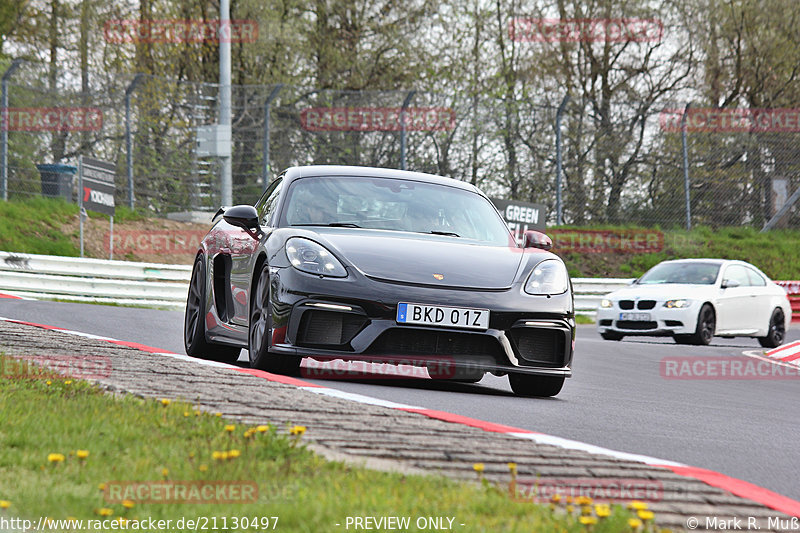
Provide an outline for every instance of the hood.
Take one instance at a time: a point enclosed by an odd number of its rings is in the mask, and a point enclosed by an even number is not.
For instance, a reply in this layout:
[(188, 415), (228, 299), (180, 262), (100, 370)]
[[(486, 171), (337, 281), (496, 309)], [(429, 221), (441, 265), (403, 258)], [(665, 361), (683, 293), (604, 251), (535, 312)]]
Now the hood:
[(331, 243), (340, 256), (370, 277), (396, 282), (476, 289), (507, 289), (513, 284), (523, 255), (522, 250), (501, 246), (489, 246), (453, 237), (430, 235), (422, 236), (412, 233), (351, 229), (337, 231), (320, 231), (326, 240)]
[(625, 287), (612, 292), (607, 297), (615, 300), (628, 299), (677, 299), (681, 298), (688, 299), (697, 299), (698, 295), (717, 291), (717, 285), (681, 284), (671, 284), (662, 284), (642, 285), (636, 284)]

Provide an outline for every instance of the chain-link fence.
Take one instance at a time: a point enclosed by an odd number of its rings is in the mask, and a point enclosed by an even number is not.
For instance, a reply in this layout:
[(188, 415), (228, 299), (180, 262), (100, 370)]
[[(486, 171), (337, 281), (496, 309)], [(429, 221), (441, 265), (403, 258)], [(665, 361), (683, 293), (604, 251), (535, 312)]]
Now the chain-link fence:
[[(476, 184), (492, 196), (547, 204), (549, 225), (555, 224), (560, 210), (564, 224), (634, 224), (665, 227), (747, 225), (762, 227), (800, 186), (800, 110), (712, 110), (670, 102), (603, 102), (572, 96), (558, 112), (564, 94), (547, 95), (538, 102), (445, 92), (401, 91), (332, 91), (293, 86), (232, 86), (233, 202), (252, 203), (275, 174), (287, 166), (298, 164), (344, 164), (402, 168), (440, 174)], [(218, 92), (217, 84), (181, 82), (158, 77), (51, 71), (48, 65), (25, 62), (4, 78), (9, 106), (3, 123), (7, 131), (7, 191), (10, 198), (42, 193), (37, 163), (73, 163), (80, 154), (114, 162), (117, 166), (117, 205), (133, 205), (161, 214), (175, 211), (216, 209), (220, 200), (219, 160), (197, 152), (197, 128), (217, 122)], [(782, 225), (800, 226), (800, 208), (789, 209)], [(557, 157), (556, 122), (561, 132), (561, 166)], [(130, 195), (129, 172), (135, 189)]]

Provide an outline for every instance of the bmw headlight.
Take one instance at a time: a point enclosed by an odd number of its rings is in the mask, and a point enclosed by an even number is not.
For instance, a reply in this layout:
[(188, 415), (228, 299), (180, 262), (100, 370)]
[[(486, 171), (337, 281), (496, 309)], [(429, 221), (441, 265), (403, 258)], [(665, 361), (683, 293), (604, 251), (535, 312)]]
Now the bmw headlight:
[(304, 272), (323, 276), (338, 277), (346, 277), (347, 273), (343, 265), (323, 246), (313, 241), (307, 239), (295, 237), (289, 239), (286, 243), (285, 248), (287, 256), (292, 266)]
[(600, 303), (600, 307), (603, 308), (611, 308), (613, 305), (612, 301), (608, 299), (602, 299)]
[(669, 300), (664, 303), (664, 307), (671, 308), (685, 308), (690, 306), (691, 301), (686, 299), (675, 299), (673, 300)]
[(561, 294), (567, 291), (569, 284), (568, 272), (563, 264), (559, 260), (549, 259), (541, 262), (535, 266), (528, 279), (525, 285), (525, 292), (532, 295), (550, 295)]

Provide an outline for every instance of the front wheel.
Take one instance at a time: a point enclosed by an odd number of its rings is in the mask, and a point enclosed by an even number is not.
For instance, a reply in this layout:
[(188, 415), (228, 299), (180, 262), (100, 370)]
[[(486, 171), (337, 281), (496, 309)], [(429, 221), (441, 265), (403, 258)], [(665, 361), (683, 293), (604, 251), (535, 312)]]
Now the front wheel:
[(258, 277), (254, 282), (255, 290), (251, 297), (249, 318), (248, 347), (249, 358), (251, 367), (273, 373), (287, 375), (297, 375), (302, 358), (278, 354), (274, 354), (269, 351), (272, 339), (272, 326), (269, 281), (269, 268), (266, 263), (261, 267)]
[(545, 376), (522, 374), (509, 374), (509, 382), (514, 393), (520, 396), (533, 397), (551, 397), (557, 395), (563, 387), (565, 376)]
[(764, 337), (759, 337), (758, 340), (762, 347), (773, 348), (780, 346), (783, 342), (785, 338), (785, 316), (783, 310), (777, 307), (773, 312), (770, 319), (768, 334)]
[(184, 340), (186, 353), (191, 356), (222, 362), (232, 363), (237, 361), (241, 351), (240, 348), (209, 343), (206, 339), (205, 334), (206, 272), (204, 258), (201, 254), (195, 261), (191, 278), (185, 313), (184, 330)]
[(696, 345), (709, 345), (715, 333), (715, 312), (712, 306), (708, 304), (704, 304), (701, 308), (698, 317), (695, 333), (685, 339), (690, 343)]

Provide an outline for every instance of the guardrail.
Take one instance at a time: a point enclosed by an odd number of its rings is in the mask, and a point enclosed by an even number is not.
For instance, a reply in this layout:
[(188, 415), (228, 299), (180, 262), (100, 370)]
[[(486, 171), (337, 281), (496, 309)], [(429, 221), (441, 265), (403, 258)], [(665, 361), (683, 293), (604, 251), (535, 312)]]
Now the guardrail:
[[(0, 252), (0, 291), (16, 296), (46, 299), (62, 299), (78, 301), (110, 303), (129, 305), (156, 306), (177, 309), (184, 309), (192, 269), (191, 265), (177, 265), (94, 259)], [(630, 284), (634, 278), (573, 278), (576, 313), (594, 317), (601, 299), (606, 294)], [(776, 281), (789, 292), (793, 313), (793, 321), (800, 321), (800, 281)]]
[(15, 296), (43, 299), (56, 299), (86, 302), (113, 303), (123, 305), (155, 306), (182, 310), (185, 306), (192, 266), (188, 265), (178, 265), (121, 261), (0, 252), (0, 291)]

